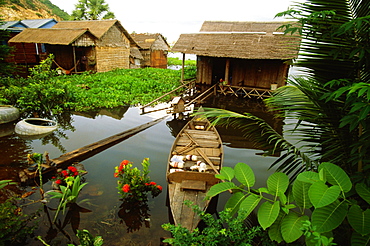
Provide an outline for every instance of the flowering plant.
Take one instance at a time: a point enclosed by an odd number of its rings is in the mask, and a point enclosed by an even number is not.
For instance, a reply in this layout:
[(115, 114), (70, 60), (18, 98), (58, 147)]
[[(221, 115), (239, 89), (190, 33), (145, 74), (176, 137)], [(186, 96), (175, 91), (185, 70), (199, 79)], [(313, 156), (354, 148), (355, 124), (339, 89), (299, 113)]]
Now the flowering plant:
[(56, 176), (53, 176), (52, 179), (57, 185), (66, 185), (67, 178), (70, 177), (75, 177), (86, 172), (87, 171), (82, 170), (78, 170), (77, 168), (73, 166), (69, 166), (67, 169), (63, 170), (58, 170)]
[(145, 158), (142, 162), (143, 169), (142, 171), (137, 168), (133, 168), (132, 163), (127, 160), (122, 161), (119, 166), (116, 166), (115, 169), (114, 177), (118, 178), (117, 184), (118, 184), (117, 188), (119, 192), (123, 198), (129, 198), (141, 201), (147, 200), (147, 193), (151, 193), (152, 197), (156, 197), (160, 194), (162, 190), (162, 186), (156, 184), (155, 182), (151, 181), (149, 175), (148, 177), (150, 164), (149, 162), (149, 158)]

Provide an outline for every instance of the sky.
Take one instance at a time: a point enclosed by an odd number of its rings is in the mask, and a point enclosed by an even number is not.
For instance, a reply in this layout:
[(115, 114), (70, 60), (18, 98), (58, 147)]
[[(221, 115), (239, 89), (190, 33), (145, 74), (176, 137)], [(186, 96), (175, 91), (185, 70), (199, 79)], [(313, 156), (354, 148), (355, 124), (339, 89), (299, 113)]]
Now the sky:
[[(280, 21), (284, 19), (273, 17), (278, 13), (287, 10), (289, 6), (293, 6), (293, 1), (289, 0), (187, 0), (178, 1), (170, 0), (142, 0), (138, 1), (118, 0), (104, 0), (109, 6), (111, 11), (115, 14), (116, 18), (129, 33), (160, 33), (166, 38), (169, 43), (173, 43), (179, 38), (180, 34), (187, 33), (195, 33), (199, 31), (204, 21)], [(70, 14), (71, 14), (79, 0), (51, 0), (51, 2)]]

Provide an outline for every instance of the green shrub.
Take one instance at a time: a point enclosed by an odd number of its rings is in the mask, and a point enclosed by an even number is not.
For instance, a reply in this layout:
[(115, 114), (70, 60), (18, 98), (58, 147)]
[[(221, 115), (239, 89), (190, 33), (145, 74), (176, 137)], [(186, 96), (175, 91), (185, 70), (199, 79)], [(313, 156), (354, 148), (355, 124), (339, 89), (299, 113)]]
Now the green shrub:
[[(254, 227), (248, 228), (244, 222), (244, 217), (242, 216), (233, 217), (231, 210), (225, 210), (220, 212), (220, 218), (216, 219), (210, 214), (201, 211), (199, 207), (195, 205), (192, 208), (206, 224), (205, 228), (201, 230), (197, 228), (192, 232), (185, 228), (180, 226), (176, 226), (168, 223), (161, 226), (166, 230), (170, 231), (173, 237), (164, 240), (164, 241), (174, 246), (194, 246), (199, 245), (210, 246), (223, 245), (221, 246), (234, 245), (252, 245), (253, 241), (256, 237), (261, 237), (263, 234), (260, 227)], [(185, 201), (185, 205), (189, 206), (193, 205), (189, 201)]]

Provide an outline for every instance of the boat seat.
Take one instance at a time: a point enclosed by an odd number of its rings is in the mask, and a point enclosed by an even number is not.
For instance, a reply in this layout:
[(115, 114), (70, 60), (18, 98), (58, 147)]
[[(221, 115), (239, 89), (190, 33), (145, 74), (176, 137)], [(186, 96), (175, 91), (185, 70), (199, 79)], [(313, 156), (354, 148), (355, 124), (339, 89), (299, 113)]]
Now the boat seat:
[(181, 191), (185, 190), (183, 189), (194, 190), (199, 190), (205, 192), (206, 188), (206, 181), (194, 180), (183, 180), (181, 184)]

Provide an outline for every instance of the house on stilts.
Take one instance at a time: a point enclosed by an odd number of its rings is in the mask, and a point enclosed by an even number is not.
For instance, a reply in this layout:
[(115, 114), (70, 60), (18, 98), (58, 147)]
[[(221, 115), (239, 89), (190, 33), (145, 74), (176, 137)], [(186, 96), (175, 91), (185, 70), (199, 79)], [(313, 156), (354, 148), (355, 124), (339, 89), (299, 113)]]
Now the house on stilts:
[(186, 54), (195, 54), (197, 57), (197, 74), (196, 83), (199, 88), (214, 86), (216, 91), (227, 96), (230, 94), (249, 98), (256, 97), (260, 99), (271, 96), (271, 91), (278, 87), (285, 85), (292, 59), (297, 58), (301, 37), (286, 35), (276, 30), (285, 23), (279, 22), (236, 22), (214, 21), (205, 21), (203, 24), (199, 33), (181, 34), (179, 38), (173, 47), (171, 51), (183, 53), (184, 60)]

